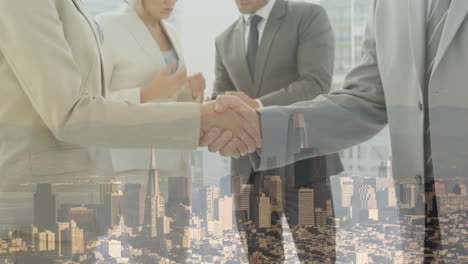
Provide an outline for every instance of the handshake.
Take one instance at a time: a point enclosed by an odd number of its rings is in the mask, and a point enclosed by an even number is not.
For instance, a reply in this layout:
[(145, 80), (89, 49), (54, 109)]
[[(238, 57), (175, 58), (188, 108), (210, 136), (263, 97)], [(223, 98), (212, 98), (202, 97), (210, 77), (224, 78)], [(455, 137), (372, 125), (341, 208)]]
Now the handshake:
[(210, 152), (218, 152), (223, 156), (237, 158), (254, 152), (262, 146), (262, 141), (260, 119), (259, 114), (250, 106), (243, 101), (238, 97), (230, 95), (219, 95), (215, 101), (211, 101), (201, 105), (201, 123), (200, 146), (205, 148), (207, 145)]

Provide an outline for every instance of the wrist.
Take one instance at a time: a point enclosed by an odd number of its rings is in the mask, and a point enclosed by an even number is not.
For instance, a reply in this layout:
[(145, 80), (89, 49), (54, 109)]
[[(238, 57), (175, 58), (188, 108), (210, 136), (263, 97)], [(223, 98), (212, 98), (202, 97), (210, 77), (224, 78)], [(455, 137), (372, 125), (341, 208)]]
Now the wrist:
[(140, 89), (140, 101), (141, 103), (145, 103), (150, 102), (154, 100), (162, 97), (165, 96), (159, 89), (155, 89), (155, 87), (159, 87), (151, 83), (149, 83)]
[(141, 89), (140, 87), (140, 103), (145, 103), (149, 101), (148, 98), (149, 97), (148, 93), (148, 89), (146, 87), (142, 87)]
[(213, 123), (214, 107), (214, 103), (205, 103), (200, 106), (201, 118), (201, 129), (204, 131), (206, 131), (213, 127)]

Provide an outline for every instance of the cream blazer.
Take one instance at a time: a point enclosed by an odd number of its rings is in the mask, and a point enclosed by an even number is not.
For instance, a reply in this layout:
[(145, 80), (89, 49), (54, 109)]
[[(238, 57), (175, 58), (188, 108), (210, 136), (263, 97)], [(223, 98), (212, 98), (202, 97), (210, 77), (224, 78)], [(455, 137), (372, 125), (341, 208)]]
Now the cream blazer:
[[(103, 29), (104, 39), (103, 44), (104, 66), (109, 98), (131, 102), (136, 104), (140, 103), (140, 89), (147, 84), (162, 67), (167, 66), (162, 52), (158, 45), (139, 16), (135, 11), (127, 8), (119, 11), (100, 15), (95, 19)], [(110, 153), (113, 166), (115, 172), (138, 169), (148, 169), (150, 162), (150, 149), (111, 149)], [(172, 171), (176, 168), (180, 170), (177, 175), (186, 171), (186, 168), (177, 168), (182, 164), (186, 164), (189, 159), (190, 152), (167, 150), (157, 150), (156, 157), (159, 169)], [(163, 27), (178, 57), (178, 64), (180, 68), (184, 64), (182, 49), (175, 29), (170, 23), (163, 21)], [(158, 102), (177, 101), (194, 102), (189, 87), (178, 93), (158, 100)], [(202, 102), (203, 96), (199, 96), (198, 102)]]
[[(162, 52), (138, 14), (132, 10), (125, 9), (121, 11), (99, 15), (96, 19), (103, 29), (104, 33), (103, 49), (105, 70), (106, 76), (105, 80), (109, 91), (109, 97), (134, 103), (140, 103), (140, 88), (146, 85), (162, 67), (167, 66)], [(184, 64), (182, 49), (174, 27), (169, 23), (163, 20), (163, 27), (177, 54), (179, 61), (179, 67)], [(182, 91), (167, 98), (157, 101), (184, 101), (193, 102), (191, 91), (187, 88)], [(198, 98), (200, 103), (202, 98)]]
[(106, 98), (105, 76), (98, 34), (94, 23), (88, 16), (79, 0), (18, 0), (12, 1), (0, 0), (0, 9), (0, 174), (1, 180), (0, 189), (8, 188), (8, 184), (17, 180), (38, 182), (43, 181), (54, 181), (56, 175), (73, 175), (74, 171), (88, 176), (93, 170), (94, 154), (89, 146), (112, 147), (145, 147), (152, 144), (159, 148), (194, 149), (198, 146), (200, 126), (200, 105), (193, 103), (150, 103), (142, 105)]

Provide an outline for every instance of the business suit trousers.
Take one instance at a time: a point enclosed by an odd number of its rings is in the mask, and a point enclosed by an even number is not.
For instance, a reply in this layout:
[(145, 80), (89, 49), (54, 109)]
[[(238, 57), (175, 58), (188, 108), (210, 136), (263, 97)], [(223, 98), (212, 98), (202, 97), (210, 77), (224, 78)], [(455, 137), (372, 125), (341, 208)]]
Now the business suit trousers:
[[(240, 201), (236, 201), (236, 221), (244, 246), (248, 255), (249, 263), (279, 263), (288, 262), (287, 249), (294, 244), (300, 261), (309, 262), (316, 261), (322, 263), (334, 263), (336, 258), (335, 249), (335, 228), (332, 214), (333, 210), (331, 206), (331, 193), (326, 166), (321, 166), (320, 163), (325, 163), (327, 159), (319, 157), (313, 159), (303, 160), (279, 169), (251, 174), (249, 183), (252, 188), (249, 200), (249, 210), (241, 209)], [(292, 235), (293, 243), (289, 242), (289, 238), (283, 235), (283, 214), (286, 219)], [(271, 205), (271, 212), (270, 219), (265, 219), (265, 202), (269, 201)], [(281, 202), (277, 201), (274, 192), (280, 189), (275, 185), (280, 179), (281, 185)], [(312, 246), (316, 249), (319, 244), (321, 251), (311, 250)], [(309, 191), (313, 188), (315, 195)]]

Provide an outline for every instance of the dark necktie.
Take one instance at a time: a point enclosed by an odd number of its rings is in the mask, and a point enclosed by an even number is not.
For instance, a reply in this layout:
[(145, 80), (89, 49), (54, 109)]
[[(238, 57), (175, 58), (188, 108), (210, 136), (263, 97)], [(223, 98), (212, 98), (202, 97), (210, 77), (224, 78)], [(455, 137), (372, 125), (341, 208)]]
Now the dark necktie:
[(254, 79), (255, 74), (255, 70), (256, 60), (259, 42), (259, 37), (258, 24), (262, 21), (262, 17), (261, 17), (257, 15), (254, 15), (249, 18), (250, 25), (247, 52), (247, 61), (249, 70), (252, 80)]

